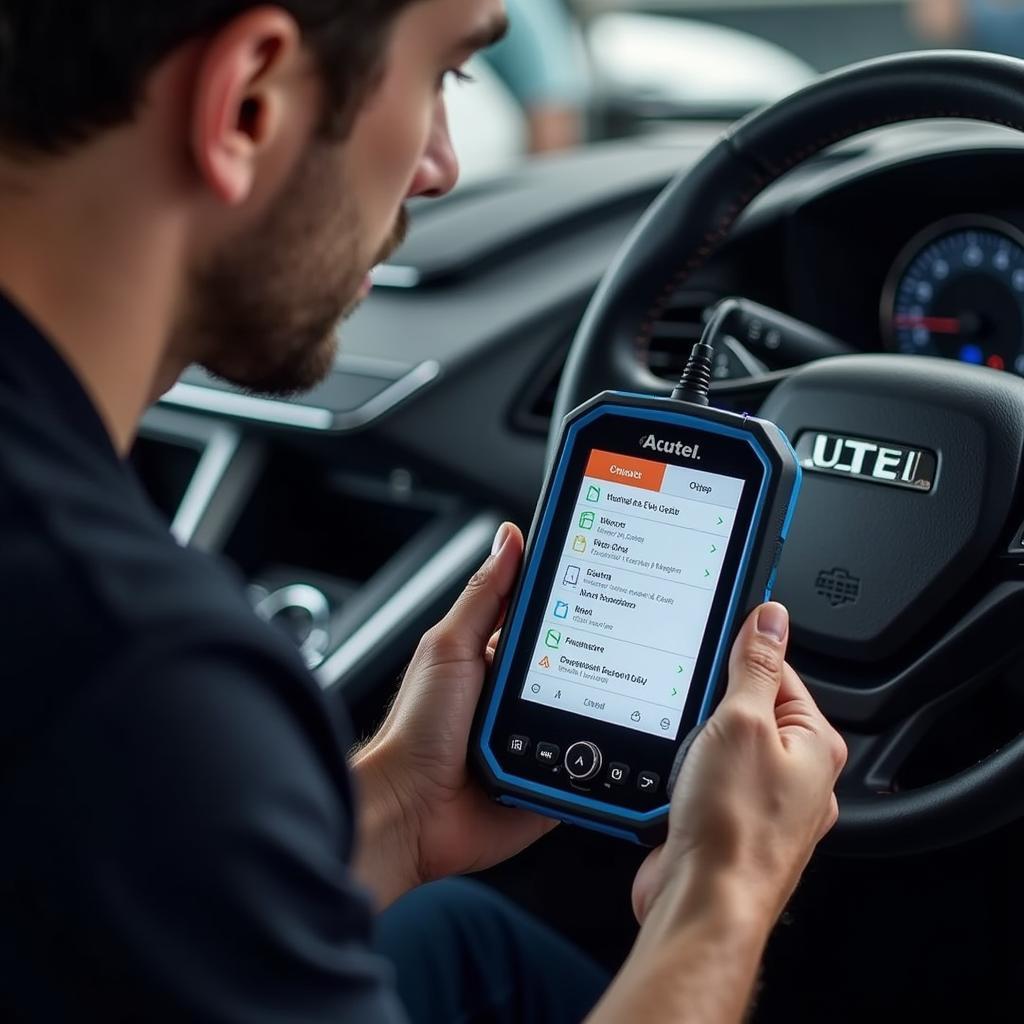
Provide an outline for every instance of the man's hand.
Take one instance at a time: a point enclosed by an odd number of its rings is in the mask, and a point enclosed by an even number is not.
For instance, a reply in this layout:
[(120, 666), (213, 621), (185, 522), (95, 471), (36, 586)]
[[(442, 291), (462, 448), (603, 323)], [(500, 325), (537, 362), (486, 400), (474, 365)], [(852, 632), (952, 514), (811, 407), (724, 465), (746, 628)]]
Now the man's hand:
[(733, 1024), (743, 1017), (765, 941), (819, 840), (834, 824), (838, 811), (833, 788), (847, 756), (844, 742), (824, 718), (798, 676), (784, 661), (789, 616), (780, 604), (761, 605), (749, 618), (733, 647), (726, 695), (691, 747), (673, 792), (667, 841), (642, 864), (633, 889), (634, 910), (642, 926), (633, 954), (593, 1015), (593, 1023), (628, 1019)]
[(786, 903), (816, 844), (834, 824), (838, 810), (833, 788), (847, 756), (844, 741), (825, 719), (797, 674), (784, 660), (789, 618), (784, 606), (772, 602), (756, 610), (744, 626), (732, 650), (726, 696), (692, 745), (673, 793), (668, 840), (641, 867), (634, 889), (634, 907), (641, 924), (663, 892), (695, 875), (726, 873), (744, 885), (772, 922)]
[(422, 637), (394, 704), (379, 732), (356, 757), (353, 766), (360, 785), (362, 809), (356, 872), (383, 906), (419, 883), (454, 874), (482, 869), (510, 857), (554, 827), (555, 821), (524, 811), (503, 807), (491, 800), (466, 769), (468, 737), (487, 666), (493, 651), (493, 633), (500, 627), (523, 552), (523, 536), (513, 524), (504, 524), (496, 536), (493, 553), (476, 573), (447, 616)]

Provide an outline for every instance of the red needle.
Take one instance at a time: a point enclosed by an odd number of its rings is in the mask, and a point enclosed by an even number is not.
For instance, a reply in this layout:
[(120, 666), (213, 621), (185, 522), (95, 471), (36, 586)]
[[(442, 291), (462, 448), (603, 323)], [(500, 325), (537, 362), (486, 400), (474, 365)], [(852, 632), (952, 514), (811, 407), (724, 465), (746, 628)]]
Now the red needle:
[(961, 322), (958, 318), (946, 317), (900, 315), (895, 318), (896, 326), (902, 328), (922, 327), (933, 333), (946, 334), (961, 334)]

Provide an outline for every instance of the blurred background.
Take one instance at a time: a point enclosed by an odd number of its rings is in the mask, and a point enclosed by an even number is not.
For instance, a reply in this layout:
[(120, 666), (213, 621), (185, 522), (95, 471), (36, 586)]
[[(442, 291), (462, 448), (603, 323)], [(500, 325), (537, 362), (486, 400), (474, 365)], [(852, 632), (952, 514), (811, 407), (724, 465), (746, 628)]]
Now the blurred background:
[(528, 155), (563, 150), (589, 142), (652, 132), (698, 131), (732, 120), (795, 89), (818, 74), (855, 61), (901, 51), (934, 47), (978, 49), (1024, 56), (1024, 0), (507, 0), (512, 27), (507, 38), (467, 68), (475, 82), (447, 85), (452, 133), (463, 165), (462, 187), (499, 173)]

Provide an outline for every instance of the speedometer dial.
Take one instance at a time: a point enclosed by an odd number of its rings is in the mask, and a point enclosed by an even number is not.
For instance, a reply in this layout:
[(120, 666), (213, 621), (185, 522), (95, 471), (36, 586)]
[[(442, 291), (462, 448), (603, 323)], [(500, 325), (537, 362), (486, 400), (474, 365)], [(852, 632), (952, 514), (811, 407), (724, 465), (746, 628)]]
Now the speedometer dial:
[(996, 219), (973, 217), (944, 220), (915, 238), (897, 262), (884, 290), (882, 310), (883, 330), (891, 347), (903, 352), (939, 356), (1024, 373), (1024, 233)]

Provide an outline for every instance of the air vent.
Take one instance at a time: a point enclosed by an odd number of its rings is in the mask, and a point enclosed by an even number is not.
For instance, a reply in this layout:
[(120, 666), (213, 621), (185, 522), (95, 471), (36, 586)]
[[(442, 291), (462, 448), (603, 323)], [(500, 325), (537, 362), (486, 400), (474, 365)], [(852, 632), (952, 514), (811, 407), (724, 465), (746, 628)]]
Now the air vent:
[(703, 328), (705, 311), (721, 297), (711, 292), (695, 291), (680, 291), (675, 294), (655, 324), (650, 337), (638, 350), (638, 357), (656, 376), (673, 381), (678, 380), (692, 346), (700, 338)]
[(546, 435), (549, 431), (556, 397), (569, 347), (567, 340), (544, 359), (513, 406), (511, 415), (512, 425), (521, 432), (537, 435)]

